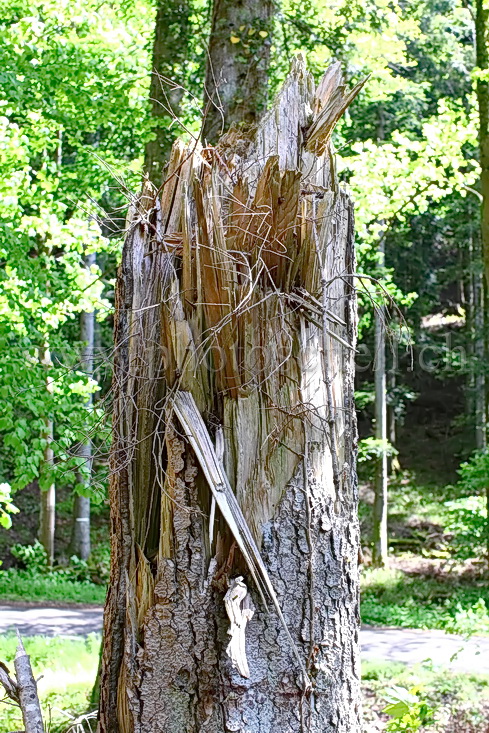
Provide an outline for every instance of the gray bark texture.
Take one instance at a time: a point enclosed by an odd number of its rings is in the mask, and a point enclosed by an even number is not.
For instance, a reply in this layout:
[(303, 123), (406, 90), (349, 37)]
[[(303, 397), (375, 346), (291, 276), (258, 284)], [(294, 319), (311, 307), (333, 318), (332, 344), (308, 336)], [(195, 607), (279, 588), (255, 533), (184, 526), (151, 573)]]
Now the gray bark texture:
[[(375, 352), (374, 371), (375, 393), (375, 436), (377, 440), (382, 442), (382, 450), (377, 459), (375, 478), (375, 494), (373, 512), (373, 552), (372, 556), (373, 564), (377, 566), (385, 566), (388, 561), (388, 461), (386, 449), (388, 437), (387, 430), (387, 383), (386, 360), (386, 341), (385, 328), (386, 310), (384, 305), (377, 306), (374, 317), (375, 323)], [(379, 248), (379, 262), (380, 266), (385, 266), (385, 243), (382, 236)]]
[[(75, 493), (73, 511), (73, 521), (70, 548), (70, 554), (75, 555), (83, 560), (87, 560), (91, 552), (90, 537), (90, 497)], [(82, 312), (80, 316), (80, 339), (83, 344), (80, 363), (81, 369), (87, 377), (92, 378), (94, 369), (95, 312)], [(83, 484), (88, 491), (90, 486), (92, 467), (92, 442), (88, 434), (86, 440), (77, 445), (76, 454), (83, 460), (83, 470), (77, 472), (76, 480), (78, 484)], [(88, 269), (96, 263), (96, 253), (91, 253), (85, 257), (85, 264)], [(91, 411), (94, 395), (90, 394), (86, 402), (86, 409)]]
[(180, 106), (184, 91), (184, 86), (187, 75), (185, 69), (189, 55), (189, 47), (192, 30), (190, 19), (192, 10), (191, 3), (186, 0), (158, 0), (156, 9), (155, 28), (152, 55), (152, 69), (150, 89), (151, 118), (153, 122), (151, 139), (145, 144), (144, 169), (150, 181), (159, 186), (161, 182), (164, 167), (168, 161), (172, 144), (179, 129), (173, 120), (181, 114)]
[(207, 59), (205, 83), (205, 117), (203, 131), (203, 141), (214, 145), (222, 133), (235, 123), (248, 125), (257, 123), (266, 110), (268, 84), (268, 72), (275, 5), (274, 0), (213, 0), (212, 22)]
[(26, 652), (21, 639), (19, 635), (14, 665), (16, 676), (18, 696), (25, 730), (25, 733), (44, 733), (44, 728), (37, 688), (37, 684), (34, 678), (29, 657)]
[[(56, 488), (53, 481), (45, 488), (40, 491), (39, 540), (46, 552), (49, 566), (52, 566), (54, 561), (55, 541)], [(54, 437), (54, 426), (53, 421), (48, 415), (44, 420), (44, 428), (42, 434), (42, 438), (46, 441), (43, 453), (43, 467), (46, 472), (52, 471), (54, 461), (54, 451), (52, 446)], [(46, 343), (40, 351), (40, 361), (47, 372), (52, 364), (49, 347)], [(46, 389), (48, 393), (52, 393), (53, 387), (52, 381), (50, 377), (46, 375)]]
[[(353, 221), (352, 203), (336, 183), (329, 141), (334, 125), (361, 87), (345, 90), (338, 65), (331, 66), (317, 89), (299, 58), (273, 106), (252, 135), (231, 130), (213, 150), (175, 143), (161, 197), (145, 192), (130, 217), (117, 288), (115, 336), (114, 419), (110, 494), (112, 555), (111, 579), (105, 611), (99, 733), (298, 733), (360, 733), (357, 488), (355, 470), (356, 429), (353, 400), (355, 316)], [(283, 613), (285, 626), (268, 598), (268, 611), (252, 579), (256, 576), (241, 552), (238, 534), (218, 507), (210, 533), (209, 523), (221, 469), (236, 497), (238, 522), (246, 521), (251, 555), (258, 551)], [(229, 623), (224, 599), (229, 587), (242, 587), (240, 576), (252, 595), (243, 599), (242, 610), (256, 608), (245, 628), (246, 663), (235, 668), (227, 655)], [(215, 482), (178, 410), (185, 392), (195, 404), (216, 447)]]

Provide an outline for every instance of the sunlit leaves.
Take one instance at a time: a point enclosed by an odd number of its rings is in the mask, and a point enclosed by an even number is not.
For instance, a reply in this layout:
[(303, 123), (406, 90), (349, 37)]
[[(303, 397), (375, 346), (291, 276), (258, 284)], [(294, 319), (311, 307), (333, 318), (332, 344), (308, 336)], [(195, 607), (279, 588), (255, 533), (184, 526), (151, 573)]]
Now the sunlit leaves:
[(17, 513), (20, 510), (12, 503), (11, 496), (11, 488), (9, 484), (5, 483), (0, 483), (0, 526), (8, 529), (11, 525), (11, 514)]
[[(100, 321), (112, 310), (106, 293), (112, 289), (113, 273), (107, 277), (96, 264), (87, 270), (84, 257), (93, 251), (112, 261), (121, 241), (106, 235), (123, 227), (124, 211), (119, 222), (112, 211), (109, 218), (104, 210), (126, 205), (126, 192), (139, 187), (137, 161), (142, 151), (147, 112), (149, 52), (154, 12), (150, 2), (135, 0), (106, 4), (73, 0), (12, 0), (0, 16), (0, 52), (2, 56), (2, 101), (0, 105), (0, 342), (3, 357), (0, 367), (0, 395), (2, 459), (1, 468), (16, 490), (37, 478), (42, 485), (53, 478), (42, 474), (45, 420), (54, 420), (55, 473), (62, 482), (73, 482), (75, 463), (69, 454), (87, 432), (101, 437), (100, 412), (87, 410), (85, 399), (99, 387), (80, 370), (78, 313), (95, 310)], [(42, 365), (39, 358), (45, 344), (51, 352), (52, 365)]]

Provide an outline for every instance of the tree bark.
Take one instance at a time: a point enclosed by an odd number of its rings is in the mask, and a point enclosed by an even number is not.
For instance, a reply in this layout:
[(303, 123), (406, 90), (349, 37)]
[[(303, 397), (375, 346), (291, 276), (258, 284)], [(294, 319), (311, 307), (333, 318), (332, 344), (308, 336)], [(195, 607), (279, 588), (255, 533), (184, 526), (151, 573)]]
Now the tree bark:
[[(385, 331), (386, 308), (383, 303), (384, 294), (381, 294), (382, 302), (374, 311), (374, 342), (375, 348), (374, 371), (375, 406), (375, 439), (379, 441), (380, 449), (376, 464), (374, 488), (375, 492), (373, 512), (373, 544), (372, 561), (375, 566), (386, 566), (388, 558), (388, 537), (387, 533), (388, 505), (388, 459), (386, 450), (388, 437), (387, 408), (386, 338)], [(385, 268), (385, 233), (381, 231), (378, 249), (379, 265), (381, 269)], [(383, 141), (385, 137), (383, 108), (379, 107), (378, 114), (377, 137), (379, 141)], [(385, 226), (382, 220), (381, 227)]]
[[(376, 464), (375, 481), (375, 492), (373, 512), (373, 544), (372, 561), (375, 566), (386, 566), (388, 558), (387, 512), (388, 508), (388, 462), (386, 449), (388, 440), (387, 427), (387, 396), (385, 322), (386, 314), (384, 305), (379, 305), (374, 313), (375, 329), (375, 351), (374, 374), (375, 398), (375, 438), (379, 441), (380, 449)], [(380, 264), (382, 268), (385, 263), (385, 253), (383, 237), (379, 246)]]
[[(90, 555), (91, 548), (90, 543), (90, 497), (76, 492), (74, 499), (72, 532), (70, 546), (70, 554), (74, 555), (83, 560), (87, 560)], [(94, 361), (95, 314), (94, 310), (90, 312), (82, 312), (80, 316), (80, 339), (83, 345), (81, 354), (80, 365), (83, 372), (89, 378), (93, 378)], [(83, 485), (86, 494), (90, 486), (92, 467), (92, 444), (89, 434), (84, 441), (80, 441), (75, 454), (83, 460), (82, 470), (77, 472), (76, 481), (78, 485)], [(91, 253), (85, 257), (85, 265), (89, 270), (96, 262), (96, 253)], [(85, 403), (87, 411), (91, 410), (93, 403), (93, 396), (91, 392)]]
[(489, 286), (489, 80), (487, 76), (489, 69), (489, 57), (487, 40), (489, 11), (484, 0), (476, 0), (476, 15), (475, 19), (476, 43), (476, 63), (478, 74), (476, 87), (479, 115), (479, 159), (481, 171), (481, 193), (482, 197), (481, 214), (481, 239), (486, 282)]
[(212, 144), (233, 125), (238, 123), (248, 125), (256, 124), (266, 110), (271, 39), (275, 6), (274, 0), (214, 0), (205, 81), (205, 116), (202, 139)]
[(487, 446), (487, 416), (486, 393), (486, 377), (485, 370), (486, 366), (485, 319), (485, 283), (479, 260), (476, 264), (476, 270), (472, 276), (474, 280), (474, 345), (475, 369), (474, 388), (476, 450), (483, 451)]
[[(357, 487), (355, 469), (356, 429), (353, 399), (355, 316), (353, 220), (352, 204), (336, 182), (328, 143), (332, 128), (361, 86), (345, 93), (338, 64), (330, 68), (317, 90), (301, 61), (297, 61), (271, 111), (248, 137), (230, 132), (215, 151), (175, 144), (161, 197), (154, 201), (146, 191), (131, 216), (117, 287), (115, 332), (114, 425), (111, 464), (111, 578), (105, 611), (99, 733), (177, 733), (268, 732), (360, 733)], [(233, 488), (238, 514), (251, 538), (246, 547), (261, 554), (264, 571), (278, 597), (284, 624), (271, 602), (268, 612), (253, 580), (256, 575), (226, 512), (214, 511), (211, 492), (225, 491), (215, 471)], [(179, 411), (181, 393), (196, 404), (208, 449), (205, 457)], [(226, 606), (247, 619), (245, 642), (230, 650)], [(242, 603), (226, 594), (229, 586), (243, 593)]]
[[(481, 171), (480, 178), (480, 190), (482, 198), (481, 211), (481, 239), (485, 278), (486, 292), (489, 292), (489, 78), (488, 26), (489, 10), (484, 0), (476, 0), (475, 32), (476, 40), (476, 64), (478, 73), (476, 87), (479, 115), (479, 159)], [(486, 448), (487, 430), (487, 401), (485, 375), (479, 368), (476, 374), (476, 423), (477, 427), (476, 438), (479, 447)], [(476, 356), (482, 356), (484, 366), (487, 360), (487, 350), (486, 335), (484, 331), (483, 340), (475, 344)], [(486, 490), (487, 524), (487, 555), (489, 560), (489, 485)], [(487, 302), (483, 294), (484, 302), (484, 308), (478, 320), (484, 322), (487, 318)], [(483, 395), (477, 393), (483, 388)], [(480, 288), (483, 293), (485, 288)], [(476, 310), (476, 321), (478, 315)]]
[(150, 89), (151, 117), (153, 122), (152, 139), (147, 142), (145, 147), (144, 170), (151, 182), (158, 188), (162, 182), (164, 168), (167, 163), (173, 142), (179, 133), (179, 126), (173, 121), (180, 116), (180, 106), (184, 91), (185, 80), (187, 76), (185, 69), (189, 56), (188, 52), (191, 35), (191, 3), (187, 0), (158, 0), (156, 14), (152, 58), (152, 69)]

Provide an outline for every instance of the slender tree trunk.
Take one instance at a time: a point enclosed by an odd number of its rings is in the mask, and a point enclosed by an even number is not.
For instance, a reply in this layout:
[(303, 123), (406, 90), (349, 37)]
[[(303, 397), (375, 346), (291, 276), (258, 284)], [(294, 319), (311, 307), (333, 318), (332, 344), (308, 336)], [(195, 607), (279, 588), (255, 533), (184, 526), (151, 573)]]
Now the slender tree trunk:
[[(388, 505), (388, 459), (386, 451), (388, 437), (387, 408), (386, 338), (385, 329), (386, 310), (382, 302), (374, 312), (374, 339), (375, 349), (374, 372), (375, 406), (375, 438), (381, 442), (382, 447), (376, 463), (374, 492), (375, 492), (373, 512), (373, 548), (372, 559), (374, 565), (383, 566), (387, 564), (388, 556), (388, 537), (387, 533)], [(380, 269), (385, 267), (385, 237), (381, 231), (378, 249)], [(377, 136), (379, 141), (383, 141), (385, 136), (383, 110), (379, 107), (378, 116)]]
[[(72, 533), (70, 545), (70, 554), (75, 555), (83, 560), (87, 560), (90, 554), (90, 497), (76, 492), (74, 499)], [(80, 316), (80, 339), (83, 345), (80, 362), (81, 369), (89, 379), (93, 378), (95, 322), (95, 311), (82, 312)], [(77, 484), (85, 486), (83, 491), (87, 492), (90, 486), (92, 467), (92, 443), (90, 438), (87, 434), (86, 440), (79, 443), (75, 454), (83, 460), (82, 469), (77, 473), (76, 480)], [(86, 255), (85, 266), (89, 269), (96, 263), (96, 253)], [(91, 393), (86, 402), (87, 411), (91, 410), (93, 403), (93, 397)]]
[(487, 40), (489, 10), (484, 0), (476, 0), (476, 17), (475, 21), (476, 39), (476, 60), (477, 70), (483, 74), (477, 77), (476, 87), (479, 113), (479, 153), (481, 172), (481, 193), (482, 197), (481, 216), (481, 233), (482, 249), (486, 281), (489, 285), (489, 81), (487, 77), (489, 66), (488, 39)]
[[(397, 423), (395, 405), (391, 404), (387, 406), (387, 427), (388, 441), (393, 448), (396, 448), (397, 440)], [(395, 354), (392, 368), (388, 371), (387, 378), (389, 390), (393, 395), (397, 382), (397, 354)], [(393, 476), (401, 470), (401, 466), (397, 454), (393, 454), (388, 457), (388, 476)]]
[(146, 143), (145, 152), (144, 169), (150, 181), (158, 188), (162, 183), (164, 167), (167, 163), (174, 139), (181, 131), (175, 120), (181, 113), (181, 105), (187, 73), (185, 67), (188, 62), (191, 31), (190, 17), (192, 8), (190, 0), (158, 0), (156, 14), (152, 58), (152, 72), (150, 88), (151, 117), (153, 121), (152, 134), (154, 138)]
[(485, 289), (484, 277), (479, 268), (474, 274), (474, 298), (475, 302), (474, 315), (474, 341), (475, 373), (474, 385), (475, 389), (474, 395), (475, 411), (475, 428), (476, 446), (477, 450), (485, 450), (487, 445), (487, 423), (485, 361), (486, 348), (485, 339)]
[[(476, 38), (476, 64), (478, 73), (476, 86), (479, 115), (479, 159), (481, 171), (480, 184), (480, 190), (482, 198), (481, 213), (481, 241), (484, 266), (486, 289), (489, 289), (489, 81), (487, 77), (489, 70), (488, 31), (489, 8), (484, 0), (476, 0), (475, 34)], [(483, 356), (476, 374), (476, 420), (477, 430), (476, 439), (478, 444), (482, 449), (486, 449), (486, 435), (487, 413), (485, 376), (482, 372), (482, 367), (487, 361), (487, 346), (484, 333), (483, 349), (476, 343), (476, 353), (477, 357)], [(489, 560), (489, 482), (486, 491), (487, 521), (487, 554)], [(484, 307), (482, 318), (487, 317), (486, 308)], [(483, 386), (483, 393), (479, 393)], [(479, 354), (478, 349), (483, 353)]]
[[(376, 463), (375, 482), (375, 492), (373, 512), (373, 552), (372, 556), (373, 564), (377, 566), (387, 565), (388, 557), (387, 516), (388, 506), (388, 462), (386, 448), (388, 439), (387, 428), (387, 390), (386, 375), (385, 308), (380, 304), (375, 313), (375, 356), (374, 371), (375, 393), (375, 438), (381, 442), (382, 447)], [(381, 265), (384, 266), (384, 248), (382, 243), (379, 247), (379, 252), (381, 256)]]
[(268, 75), (273, 19), (275, 8), (274, 0), (214, 0), (205, 82), (205, 116), (203, 132), (203, 140), (214, 144), (222, 133), (235, 124), (255, 125), (265, 112), (267, 103)]
[[(481, 173), (481, 247), (484, 266), (486, 286), (489, 282), (489, 82), (486, 77), (489, 70), (489, 58), (487, 40), (489, 10), (483, 0), (476, 0), (476, 62), (478, 70), (486, 74), (484, 78), (478, 77), (476, 86), (479, 114), (479, 154)], [(484, 283), (475, 275), (476, 279), (474, 288), (475, 302), (475, 313), (474, 317), (476, 338), (475, 345), (475, 355), (478, 363), (475, 380), (476, 442), (478, 449), (486, 449), (486, 426), (487, 420), (485, 376), (484, 369), (486, 352), (485, 337), (485, 308)]]
[[(175, 143), (161, 199), (151, 207), (147, 194), (133, 214), (117, 284), (114, 380), (114, 429), (110, 488), (112, 563), (105, 614), (99, 733), (221, 733), (225, 731), (270, 732), (359, 733), (358, 568), (359, 540), (355, 470), (356, 431), (353, 398), (355, 318), (353, 219), (350, 200), (336, 185), (328, 144), (331, 128), (360, 87), (344, 96), (338, 64), (330, 69), (315, 94), (312, 79), (298, 60), (272, 110), (244, 144), (230, 133), (215, 156)], [(269, 596), (268, 613), (262, 598)]]
[[(56, 497), (55, 483), (50, 480), (47, 486), (42, 486), (40, 494), (40, 508), (39, 539), (47, 554), (49, 567), (53, 565), (54, 559), (55, 535), (55, 519)], [(54, 463), (54, 453), (52, 445), (54, 437), (54, 427), (52, 418), (47, 415), (44, 419), (44, 428), (42, 432), (42, 437), (45, 442), (43, 453), (43, 466), (40, 472), (50, 476)], [(40, 351), (39, 360), (47, 372), (52, 365), (51, 356), (47, 342)], [(50, 394), (54, 391), (51, 378), (47, 373), (46, 378), (46, 390)]]

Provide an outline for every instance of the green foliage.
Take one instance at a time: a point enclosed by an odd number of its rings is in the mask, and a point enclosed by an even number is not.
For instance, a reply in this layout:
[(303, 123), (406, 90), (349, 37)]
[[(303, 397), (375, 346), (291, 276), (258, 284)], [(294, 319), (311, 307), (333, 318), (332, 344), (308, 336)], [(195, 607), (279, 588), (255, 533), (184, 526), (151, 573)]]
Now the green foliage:
[(483, 584), (480, 588), (477, 584), (460, 583), (456, 576), (432, 577), (409, 575), (400, 571), (368, 569), (361, 574), (362, 594), (361, 613), (363, 622), (373, 625), (428, 629), (437, 629), (466, 636), (473, 634), (489, 635), (489, 592)]
[(397, 455), (398, 451), (387, 441), (385, 441), (371, 437), (369, 437), (359, 441), (358, 452), (358, 461), (362, 463), (376, 460), (385, 453), (389, 456)]
[(444, 629), (449, 633), (459, 634), (467, 637), (474, 634), (479, 635), (489, 635), (489, 613), (484, 599), (480, 598), (468, 608), (463, 608), (460, 602), (457, 604), (455, 616), (453, 622), (448, 621)]
[(452, 542), (455, 556), (461, 559), (465, 559), (478, 556), (487, 549), (489, 538), (489, 532), (487, 518), (487, 500), (486, 493), (489, 488), (489, 451), (475, 453), (469, 460), (461, 464), (459, 471), (460, 478), (456, 486), (447, 488), (451, 493), (459, 497), (445, 502), (448, 513), (447, 531), (454, 533)]
[(370, 436), (359, 441), (358, 448), (358, 456), (357, 458), (359, 466), (358, 468), (361, 478), (372, 478), (379, 459), (384, 453), (388, 456), (395, 456), (398, 452), (390, 442), (386, 440), (385, 441)]
[[(34, 674), (38, 681), (38, 687), (44, 719), (51, 733), (64, 733), (74, 717), (86, 712), (89, 702), (90, 693), (97, 670), (100, 644), (100, 635), (91, 634), (87, 639), (74, 640), (61, 637), (56, 638), (42, 637), (28, 637), (23, 640), (27, 652), (30, 656)], [(16, 706), (0, 701), (0, 730), (6, 731), (23, 729), (20, 711)], [(12, 671), (17, 641), (15, 634), (0, 635), (0, 657)]]
[(92, 550), (88, 562), (88, 566), (91, 582), (97, 584), (105, 586), (108, 583), (110, 574), (110, 546), (108, 542), (98, 542), (92, 546)]
[[(413, 719), (405, 722), (414, 727), (403, 728), (402, 718), (392, 719), (386, 723), (395, 730), (423, 730), (441, 733), (445, 731), (470, 731), (474, 733), (483, 733), (486, 727), (489, 692), (489, 676), (454, 672), (444, 668), (439, 668), (428, 665), (408, 666), (380, 660), (363, 660), (362, 667), (363, 704), (365, 723), (365, 730), (370, 730), (370, 721), (375, 722), (372, 729), (378, 729), (379, 712), (385, 709), (385, 703), (387, 696), (391, 700), (390, 704), (396, 705), (398, 700), (404, 701)], [(406, 693), (418, 699), (418, 702), (404, 699)], [(416, 728), (419, 724), (422, 719), (421, 728)]]
[(33, 575), (49, 572), (48, 559), (46, 551), (39, 541), (36, 539), (33, 545), (26, 545), (16, 544), (11, 547), (11, 554), (20, 562), (20, 566)]
[(459, 471), (460, 476), (459, 487), (469, 495), (478, 494), (483, 494), (489, 486), (489, 451), (475, 453), (468, 461), (461, 464)]
[[(88, 433), (102, 443), (106, 438), (100, 410), (87, 410), (86, 396), (98, 390), (97, 382), (89, 380), (79, 366), (80, 347), (77, 320), (79, 312), (96, 310), (100, 322), (110, 314), (111, 304), (106, 295), (114, 283), (97, 264), (86, 270), (84, 256), (95, 251), (113, 269), (121, 240), (113, 237), (121, 229), (111, 213), (125, 201), (124, 186), (137, 189), (137, 160), (142, 151), (146, 126), (148, 74), (140, 71), (149, 68), (147, 42), (151, 36), (152, 12), (150, 4), (139, 0), (105, 5), (89, 2), (22, 0), (10, 5), (0, 21), (0, 51), (2, 58), (2, 100), (0, 109), (0, 344), (3, 356), (0, 374), (0, 443), (2, 451), (0, 470), (16, 492), (35, 479), (44, 487), (56, 480), (58, 484), (74, 485), (76, 472), (83, 469), (72, 448)], [(48, 467), (44, 460), (46, 418), (55, 422), (55, 463)], [(52, 359), (42, 359), (48, 349)]]
[(445, 502), (449, 519), (446, 527), (447, 531), (453, 533), (451, 544), (454, 556), (463, 560), (477, 556), (484, 551), (487, 544), (487, 509), (485, 499), (479, 496), (471, 496)]
[(50, 602), (81, 603), (103, 605), (105, 600), (106, 586), (85, 581), (81, 582), (69, 579), (59, 573), (37, 574), (24, 570), (12, 569), (0, 571), (0, 598), (6, 600), (36, 602)]
[(110, 568), (110, 551), (108, 545), (101, 543), (96, 547), (88, 561), (84, 561), (73, 555), (70, 559), (68, 565), (50, 568), (47, 559), (47, 554), (37, 539), (33, 545), (14, 545), (10, 550), (21, 566), (0, 572), (0, 597), (7, 600), (48, 601), (76, 602), (102, 604), (105, 598), (105, 590)]
[(75, 556), (71, 556), (67, 566), (55, 569), (56, 576), (77, 582), (95, 584), (105, 586), (109, 579), (110, 569), (110, 547), (106, 544), (101, 544), (94, 547), (87, 561), (82, 560)]
[(408, 690), (408, 689), (398, 686), (393, 686), (386, 690), (385, 697), (388, 704), (382, 711), (391, 717), (386, 729), (392, 733), (399, 733), (403, 731), (407, 733), (415, 733), (423, 726), (432, 722), (434, 710), (430, 705), (422, 701), (421, 695), (422, 689), (419, 685)]
[(11, 514), (16, 513), (20, 510), (11, 502), (11, 488), (9, 484), (5, 483), (0, 483), (0, 526), (6, 529), (10, 528), (11, 524)]

